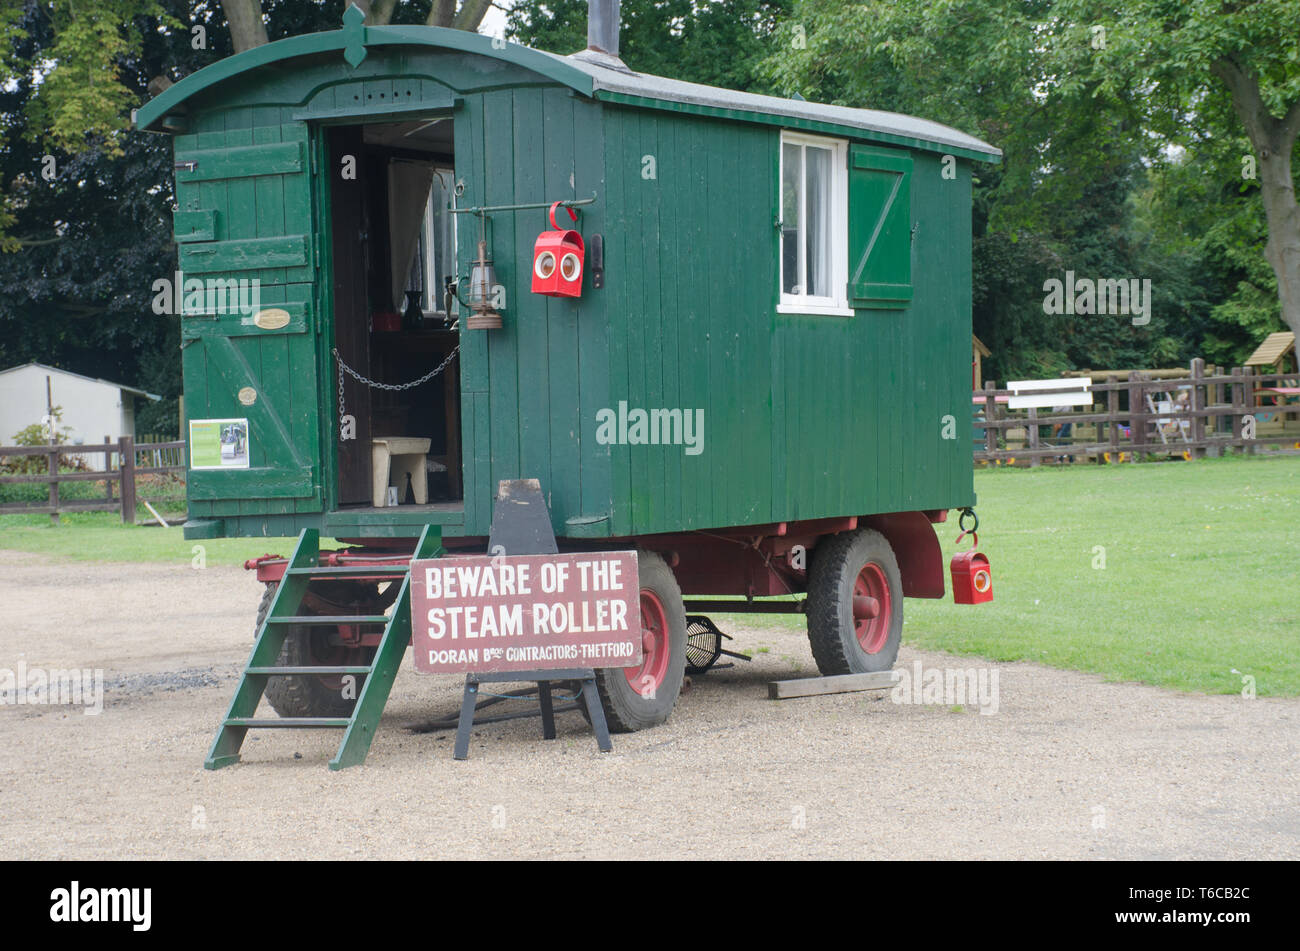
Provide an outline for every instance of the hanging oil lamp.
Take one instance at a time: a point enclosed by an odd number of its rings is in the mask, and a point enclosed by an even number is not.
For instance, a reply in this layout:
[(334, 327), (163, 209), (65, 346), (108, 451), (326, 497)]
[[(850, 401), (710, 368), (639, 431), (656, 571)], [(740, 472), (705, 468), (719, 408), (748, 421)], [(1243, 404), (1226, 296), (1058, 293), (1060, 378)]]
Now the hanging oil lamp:
[(493, 304), (497, 285), (497, 279), (491, 258), (488, 253), (484, 232), (483, 217), (480, 215), (480, 237), (477, 248), (477, 256), (471, 271), (468, 301), (471, 313), (467, 320), (467, 328), (472, 329), (497, 329), (502, 327), (502, 316), (495, 311)]

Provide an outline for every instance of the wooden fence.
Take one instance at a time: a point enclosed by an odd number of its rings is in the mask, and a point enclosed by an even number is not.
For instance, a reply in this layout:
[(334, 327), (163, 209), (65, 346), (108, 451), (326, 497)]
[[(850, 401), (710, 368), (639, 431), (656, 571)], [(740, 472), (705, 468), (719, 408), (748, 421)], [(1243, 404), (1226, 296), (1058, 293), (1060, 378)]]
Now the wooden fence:
[[(1207, 373), (1204, 361), (1197, 358), (1182, 377), (1155, 379), (1134, 371), (1126, 379), (1093, 377), (1089, 391), (1095, 397), (1091, 406), (1046, 414), (1034, 408), (1017, 411), (1006, 408), (1013, 391), (996, 388), (992, 380), (973, 394), (976, 461), (1039, 464), (1045, 461), (1139, 461), (1151, 455), (1176, 455), (1191, 459), (1218, 454), (1228, 448), (1244, 453), (1275, 452), (1300, 452), (1300, 402), (1300, 384), (1295, 373), (1256, 373), (1250, 368), (1232, 368), (1230, 372)], [(1059, 390), (1021, 388), (1014, 395), (1059, 394)], [(1070, 437), (1050, 436), (1058, 424), (1071, 424)]]
[[(0, 464), (8, 457), (45, 457), (44, 473), (0, 474), (0, 484), (35, 484), (48, 486), (48, 498), (37, 502), (0, 502), (0, 514), (49, 514), (56, 524), (61, 512), (120, 511), (124, 523), (135, 523), (139, 477), (186, 472), (185, 441), (137, 443), (128, 435), (114, 442), (105, 439), (104, 444), (24, 447), (0, 447)], [(106, 496), (99, 498), (60, 499), (59, 485), (76, 482), (105, 483)], [(100, 456), (103, 460), (103, 469), (61, 471), (60, 460), (78, 457), (83, 462)]]

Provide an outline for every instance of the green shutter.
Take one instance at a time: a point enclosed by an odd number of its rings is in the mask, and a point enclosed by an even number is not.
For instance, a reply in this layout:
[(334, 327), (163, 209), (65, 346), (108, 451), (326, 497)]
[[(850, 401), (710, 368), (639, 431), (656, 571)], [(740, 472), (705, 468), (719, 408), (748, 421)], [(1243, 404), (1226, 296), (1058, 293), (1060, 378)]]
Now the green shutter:
[(865, 308), (905, 308), (912, 299), (911, 259), (911, 204), (910, 200), (912, 159), (900, 151), (852, 145), (849, 172), (849, 296), (851, 306)]
[(178, 137), (176, 147), (178, 265), (185, 278), (236, 285), (258, 281), (260, 318), (241, 309), (210, 314), (190, 306), (181, 317), (186, 414), (190, 418), (247, 418), (249, 423), (249, 468), (189, 471), (188, 493), (192, 506), (214, 506), (213, 512), (235, 506), (240, 514), (311, 512), (322, 508), (316, 332), (319, 306), (308, 132), (305, 124), (257, 128), (233, 128)]

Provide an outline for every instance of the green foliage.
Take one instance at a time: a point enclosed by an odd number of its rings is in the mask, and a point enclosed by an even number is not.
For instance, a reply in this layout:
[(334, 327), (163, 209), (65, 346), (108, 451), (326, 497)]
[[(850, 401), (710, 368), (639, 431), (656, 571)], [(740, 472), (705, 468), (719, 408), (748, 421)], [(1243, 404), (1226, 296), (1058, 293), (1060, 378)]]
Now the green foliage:
[(25, 18), (12, 17), (0, 29), (12, 45), (31, 38), (35, 29), (48, 38), (41, 61), (17, 62), (11, 52), (3, 78), (14, 79), (21, 75), (34, 86), (26, 109), (28, 122), (25, 134), (29, 140), (69, 154), (81, 152), (96, 142), (106, 155), (117, 157), (123, 154), (118, 140), (129, 121), (129, 110), (139, 99), (124, 75), (123, 62), (144, 44), (140, 24), (150, 19), (175, 28), (181, 23), (165, 13), (160, 0), (97, 0), (93, 3), (27, 2)]
[[(102, 27), (116, 14), (144, 10), (148, 5), (74, 3), (52, 13), (44, 5), (28, 0), (15, 6), (0, 2), (0, 81), (0, 130), (9, 140), (0, 151), (0, 233), (11, 236), (1, 246), (17, 253), (0, 254), (0, 368), (35, 360), (93, 376), (118, 380), (164, 396), (142, 406), (137, 422), (143, 431), (177, 433), (177, 398), (181, 392), (179, 321), (151, 313), (152, 282), (173, 272), (177, 255), (172, 237), (173, 173), (169, 138), (128, 129), (131, 108), (148, 99), (147, 84), (157, 76), (182, 77), (231, 53), (220, 5), (181, 0), (158, 0), (163, 12), (153, 19), (138, 13), (121, 23), (121, 36), (135, 36), (131, 50), (120, 49), (112, 62), (97, 60), (130, 95), (125, 101), (115, 93), (116, 116), (101, 112), (97, 128), (77, 140), (43, 141), (47, 116), (73, 116), (90, 107), (79, 96), (62, 105), (47, 83), (66, 63), (57, 58), (67, 52), (68, 75), (91, 68), (84, 52), (60, 35), (74, 9)], [(342, 0), (266, 0), (270, 38), (337, 27), (343, 12)], [(36, 83), (31, 64), (58, 62), (44, 82)], [(54, 159), (52, 177), (43, 177), (47, 153)], [(418, 12), (419, 3), (403, 5), (402, 13)], [(202, 26), (202, 45), (190, 28)]]
[[(768, 84), (757, 72), (780, 21), (788, 15), (795, 0), (719, 0), (700, 4), (689, 0), (621, 0), (620, 58), (634, 70), (695, 82), (757, 92), (769, 92)], [(520, 0), (509, 11), (506, 34), (519, 43), (564, 55), (586, 48), (587, 0)]]
[[(993, 350), (985, 372), (995, 379), (1047, 375), (1071, 368), (1133, 368), (1184, 364), (1197, 354), (1218, 362), (1237, 362), (1266, 333), (1280, 327), (1276, 280), (1263, 254), (1267, 233), (1257, 185), (1241, 179), (1242, 159), (1252, 150), (1215, 66), (1226, 57), (1259, 74), (1262, 98), (1279, 117), (1300, 93), (1300, 4), (1287, 0), (1233, 3), (1144, 0), (1135, 4), (1089, 0), (798, 0), (761, 72), (780, 88), (812, 99), (920, 115), (980, 136), (1005, 151), (1002, 167), (975, 169), (974, 330)], [(1118, 316), (1050, 316), (1042, 313), (1043, 282), (1068, 270), (1087, 277), (1151, 279), (1155, 303), (1150, 324), (1138, 327)]]
[[(63, 415), (62, 407), (54, 406), (51, 421), (34, 421), (12, 436), (11, 445), (17, 447), (32, 447), (67, 444), (71, 431), (69, 427), (61, 426)], [(48, 471), (48, 461), (46, 456), (4, 456), (0, 471), (9, 474), (40, 474)], [(77, 468), (68, 458), (60, 455), (58, 464), (62, 468)]]

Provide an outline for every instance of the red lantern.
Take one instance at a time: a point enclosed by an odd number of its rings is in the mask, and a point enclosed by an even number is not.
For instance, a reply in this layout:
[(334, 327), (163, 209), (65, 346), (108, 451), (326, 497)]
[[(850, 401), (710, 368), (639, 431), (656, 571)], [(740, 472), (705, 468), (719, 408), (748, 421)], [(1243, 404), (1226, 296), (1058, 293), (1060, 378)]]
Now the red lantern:
[[(533, 271), (531, 287), (532, 292), (549, 296), (566, 297), (580, 297), (585, 253), (584, 245), (581, 237), (577, 231), (560, 229), (555, 220), (555, 213), (561, 202), (551, 204), (549, 215), (550, 223), (555, 230), (542, 232), (535, 243)], [(572, 219), (576, 223), (578, 213), (572, 208), (566, 208)]]
[[(991, 572), (988, 557), (973, 549), (955, 554), (950, 565), (955, 604), (974, 604), (988, 602), (993, 599), (991, 583)], [(970, 532), (975, 546), (979, 543), (974, 533)], [(958, 542), (968, 532), (964, 532), (958, 538)]]

